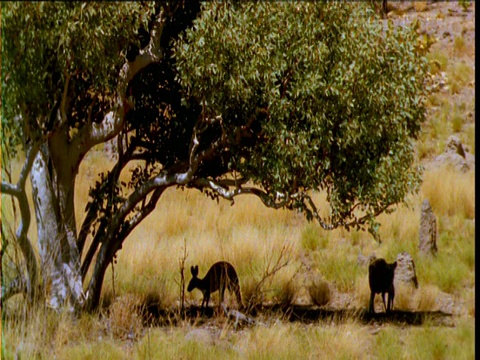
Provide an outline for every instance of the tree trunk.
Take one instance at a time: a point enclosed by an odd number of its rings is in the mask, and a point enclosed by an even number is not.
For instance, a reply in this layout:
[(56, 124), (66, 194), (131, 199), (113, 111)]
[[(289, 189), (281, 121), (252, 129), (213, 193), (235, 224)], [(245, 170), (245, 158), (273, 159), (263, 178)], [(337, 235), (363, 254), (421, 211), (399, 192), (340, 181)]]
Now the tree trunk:
[(84, 299), (82, 287), (82, 280), (80, 274), (80, 263), (78, 259), (78, 250), (74, 240), (75, 234), (71, 232), (71, 221), (76, 219), (67, 219), (66, 214), (62, 212), (61, 204), (68, 204), (70, 200), (65, 198), (69, 193), (57, 191), (61, 187), (66, 188), (65, 184), (58, 184), (56, 192), (53, 183), (53, 168), (47, 164), (51, 161), (49, 150), (45, 144), (36, 157), (31, 173), (32, 186), (37, 227), (38, 241), (42, 272), (48, 305), (56, 310), (65, 305), (71, 310), (78, 309), (82, 306)]

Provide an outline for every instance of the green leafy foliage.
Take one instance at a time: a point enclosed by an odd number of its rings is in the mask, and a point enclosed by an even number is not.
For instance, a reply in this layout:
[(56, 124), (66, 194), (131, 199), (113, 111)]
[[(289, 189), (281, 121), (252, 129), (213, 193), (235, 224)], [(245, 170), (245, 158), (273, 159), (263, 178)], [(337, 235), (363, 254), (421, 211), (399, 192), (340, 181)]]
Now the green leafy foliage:
[[(390, 23), (384, 25), (366, 4), (337, 2), (297, 2), (219, 3), (204, 3), (202, 15), (176, 44), (178, 79), (188, 96), (196, 97), (202, 106), (202, 116), (209, 119), (221, 115), (222, 125), (231, 138), (232, 157), (229, 166), (268, 191), (273, 200), (277, 193), (292, 194), (300, 190), (326, 190), (331, 207), (331, 223), (341, 223), (354, 217), (354, 208), (369, 216), (372, 223), (375, 215), (402, 201), (407, 193), (416, 189), (420, 180), (420, 171), (413, 166), (413, 140), (417, 137), (424, 114), (424, 79), (427, 63), (421, 52), (414, 26), (395, 27)], [(247, 146), (234, 142), (239, 129), (245, 129), (254, 140)], [(293, 201), (289, 206), (309, 212), (301, 201)]]
[[(152, 5), (145, 6), (140, 3), (86, 2), (10, 2), (2, 4), (2, 100), (3, 108), (2, 125), (7, 132), (17, 138), (23, 136), (25, 141), (30, 137), (39, 137), (38, 130), (46, 130), (52, 126), (50, 117), (53, 109), (65, 94), (72, 100), (66, 107), (70, 127), (80, 127), (90, 112), (94, 121), (110, 103), (117, 86), (117, 80), (120, 67), (125, 61), (125, 53), (129, 44), (138, 42), (137, 30), (142, 26), (147, 26), (148, 17), (152, 10)], [(22, 121), (15, 121), (13, 117), (21, 115)]]

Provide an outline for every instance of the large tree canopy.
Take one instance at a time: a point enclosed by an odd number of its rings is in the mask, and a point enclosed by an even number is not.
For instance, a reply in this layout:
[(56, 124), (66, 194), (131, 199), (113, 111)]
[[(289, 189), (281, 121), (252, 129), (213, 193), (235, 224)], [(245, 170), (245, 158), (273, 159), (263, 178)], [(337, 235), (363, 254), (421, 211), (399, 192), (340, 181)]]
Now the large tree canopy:
[[(413, 144), (424, 118), (423, 98), (426, 63), (418, 45), (415, 28), (382, 23), (364, 3), (328, 2), (221, 2), (172, 1), (153, 3), (2, 3), (2, 104), (3, 147), (11, 152), (20, 144), (28, 157), (17, 185), (2, 181), (2, 191), (18, 198), (23, 220), (16, 235), (31, 276), (35, 270), (33, 248), (26, 236), (30, 213), (25, 194), (25, 179), (30, 170), (32, 183), (43, 284), (52, 284), (48, 301), (53, 307), (70, 301), (75, 308), (94, 308), (98, 302), (105, 272), (131, 231), (149, 215), (166, 189), (173, 186), (199, 189), (213, 198), (233, 199), (246, 193), (258, 196), (267, 207), (301, 210), (310, 219), (315, 218), (326, 229), (364, 225), (375, 234), (375, 217), (403, 201), (408, 193), (417, 189), (421, 174), (413, 165)], [(117, 137), (117, 164), (93, 186), (82, 224), (75, 224), (74, 182), (83, 157), (93, 146)], [(326, 190), (330, 215), (322, 218), (312, 195)], [(120, 183), (120, 176), (128, 164), (137, 165), (128, 182)]]
[[(328, 228), (359, 222), (359, 213), (372, 224), (375, 216), (403, 200), (408, 192), (414, 190), (419, 181), (419, 170), (413, 167), (413, 144), (424, 118), (422, 92), (426, 60), (420, 56), (415, 28), (387, 26), (373, 17), (370, 8), (361, 4), (293, 2), (232, 4), (211, 2), (205, 5), (202, 15), (176, 45), (178, 77), (187, 94), (202, 103), (202, 118), (218, 127), (224, 136), (222, 149), (230, 154), (224, 173), (235, 171), (245, 180), (250, 180), (261, 187), (272, 203), (278, 201), (283, 205), (304, 210), (309, 217), (317, 214), (308, 197), (309, 190), (327, 190), (332, 215), (323, 224)], [(237, 142), (240, 134), (251, 137), (251, 142)]]

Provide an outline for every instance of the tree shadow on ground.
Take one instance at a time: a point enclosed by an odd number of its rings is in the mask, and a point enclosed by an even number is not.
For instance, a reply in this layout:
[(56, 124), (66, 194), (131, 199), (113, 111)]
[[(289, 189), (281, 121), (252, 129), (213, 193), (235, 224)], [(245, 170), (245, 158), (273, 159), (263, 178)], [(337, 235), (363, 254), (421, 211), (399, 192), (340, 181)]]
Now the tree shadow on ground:
[(453, 318), (452, 314), (445, 313), (441, 311), (413, 311), (393, 310), (388, 313), (383, 312), (375, 313), (371, 313), (366, 309), (332, 309), (316, 308), (308, 306), (295, 306), (290, 309), (287, 309), (285, 313), (290, 321), (294, 322), (297, 321), (305, 323), (320, 322), (330, 322), (339, 323), (354, 320), (364, 324), (371, 324), (373, 323), (382, 324), (386, 323), (398, 325), (422, 325), (426, 323), (438, 325), (445, 325), (450, 326), (453, 322)]
[[(440, 311), (413, 311), (393, 310), (388, 313), (382, 312), (370, 314), (366, 309), (331, 309), (308, 305), (293, 305), (289, 306), (271, 305), (260, 305), (244, 314), (255, 321), (258, 318), (266, 319), (264, 317), (281, 318), (286, 321), (295, 322), (306, 324), (319, 323), (339, 324), (351, 321), (356, 321), (363, 324), (385, 324), (417, 326), (428, 324), (438, 326), (454, 326), (454, 315)], [(202, 319), (208, 319), (213, 318), (218, 315), (217, 307), (208, 307), (202, 312), (201, 307), (192, 305), (186, 308), (182, 315), (178, 309), (161, 309), (152, 304), (146, 307), (146, 313), (149, 323), (155, 326), (176, 325), (180, 319), (193, 322), (197, 322)]]

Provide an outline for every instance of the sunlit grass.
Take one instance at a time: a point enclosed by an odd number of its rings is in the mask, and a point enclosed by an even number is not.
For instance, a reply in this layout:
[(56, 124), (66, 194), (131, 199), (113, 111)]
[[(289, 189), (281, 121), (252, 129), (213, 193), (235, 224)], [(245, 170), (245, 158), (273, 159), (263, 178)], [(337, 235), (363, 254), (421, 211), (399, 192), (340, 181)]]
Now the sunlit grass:
[[(366, 268), (358, 266), (357, 257), (360, 250), (365, 256), (373, 252), (391, 262), (400, 251), (409, 251), (415, 259), (420, 285), (419, 290), (401, 286), (396, 290), (395, 309), (414, 311), (434, 311), (438, 309), (436, 299), (441, 291), (462, 296), (462, 289), (474, 287), (474, 224), (459, 211), (466, 205), (437, 204), (435, 210), (439, 217), (439, 254), (436, 258), (419, 256), (417, 249), (420, 200), (427, 194), (445, 193), (450, 181), (457, 183), (460, 177), (473, 184), (473, 178), (443, 168), (441, 175), (427, 171), (421, 193), (408, 200), (414, 205), (409, 208), (400, 207), (393, 214), (380, 217), (382, 243), (378, 244), (367, 233), (338, 230), (326, 233), (313, 223), (308, 224), (303, 220), (256, 205), (254, 198), (245, 198), (232, 207), (227, 203), (217, 204), (195, 192), (171, 191), (162, 198), (155, 213), (133, 232), (118, 255), (114, 280), (116, 295), (120, 298), (133, 295), (143, 298), (155, 293), (164, 306), (176, 306), (178, 298), (179, 262), (186, 244), (188, 254), (185, 271), (187, 282), (190, 277), (189, 266), (198, 264), (203, 276), (213, 262), (222, 259), (232, 262), (237, 269), (243, 292), (248, 292), (262, 276), (269, 262), (275, 261), (284, 246), (289, 245), (290, 264), (276, 274), (266, 285), (264, 296), (265, 301), (290, 301), (288, 295), (299, 293), (298, 287), (288, 288), (289, 280), (297, 281), (296, 271), (301, 265), (299, 260), (305, 251), (312, 257), (314, 270), (335, 287), (336, 291), (353, 293), (357, 301), (353, 306), (367, 308), (369, 293)], [(138, 323), (133, 329), (124, 326), (122, 313), (111, 312), (108, 329), (94, 317), (83, 319), (80, 324), (65, 320), (52, 324), (37, 337), (41, 315), (26, 328), (29, 338), (9, 330), (6, 339), (10, 345), (5, 352), (14, 356), (20, 340), (29, 344), (21, 352), (28, 357), (50, 358), (53, 351), (59, 359), (93, 358), (98, 352), (106, 352), (105, 358), (118, 359), (128, 357), (134, 359), (149, 358), (156, 359), (221, 357), (227, 359), (254, 358), (287, 358), (301, 354), (307, 357), (324, 357), (364, 359), (380, 353), (387, 358), (397, 356), (400, 349), (406, 358), (414, 358), (418, 355), (434, 358), (421, 351), (421, 341), (427, 341), (425, 334), (419, 332), (418, 337), (408, 335), (416, 329), (402, 331), (401, 337), (412, 346), (412, 353), (405, 350), (395, 327), (383, 327), (378, 334), (372, 335), (369, 328), (355, 323), (308, 327), (280, 323), (276, 326), (256, 327), (240, 333), (228, 332), (216, 338), (215, 345), (185, 339), (190, 328), (181, 326), (170, 329), (148, 329)], [(178, 217), (186, 213), (189, 217), (188, 225), (183, 232), (164, 233), (162, 226), (168, 224), (168, 217)], [(459, 343), (468, 344), (472, 335), (468, 326), (463, 326), (455, 336)], [(434, 353), (446, 357), (452, 354), (451, 349), (432, 344), (429, 349)], [(467, 298), (470, 314), (475, 314), (474, 293), (469, 291)], [(187, 295), (187, 302), (201, 302), (201, 292), (193, 292)], [(110, 270), (105, 279), (104, 294), (113, 290)], [(474, 187), (458, 185), (455, 191), (472, 195)], [(44, 349), (41, 345), (46, 338), (56, 344), (53, 349)], [(137, 339), (133, 345), (125, 347), (123, 338), (131, 336)], [(468, 346), (457, 350), (467, 358), (471, 350)], [(433, 328), (433, 332), (443, 334), (445, 330)], [(440, 176), (448, 182), (435, 183)], [(305, 286), (299, 278), (296, 286)], [(459, 212), (459, 216), (448, 216), (452, 213)], [(112, 324), (117, 327), (116, 337)], [(215, 305), (218, 297), (212, 297)], [(453, 199), (464, 199), (459, 195)], [(458, 261), (452, 263), (452, 256)]]
[(449, 70), (450, 90), (452, 94), (458, 93), (461, 89), (469, 83), (474, 80), (474, 69), (470, 66), (464, 62), (455, 62)]
[(461, 55), (465, 53), (467, 50), (467, 46), (465, 40), (463, 36), (455, 36), (453, 46), (454, 50), (457, 55)]
[[(414, 257), (420, 288), (398, 285), (396, 293), (394, 309), (410, 311), (436, 311), (439, 307), (437, 299), (444, 292), (464, 302), (470, 317), (475, 315), (474, 277), (475, 254), (474, 250), (475, 178), (473, 171), (463, 174), (447, 168), (426, 170), (419, 194), (410, 196), (408, 200), (410, 207), (399, 206), (393, 214), (379, 216), (381, 243), (377, 243), (368, 233), (340, 229), (327, 232), (314, 222), (309, 223), (296, 213), (266, 209), (257, 199), (250, 197), (238, 199), (234, 206), (225, 201), (215, 202), (196, 191), (168, 190), (160, 200), (157, 209), (131, 234), (118, 254), (113, 276), (110, 266), (105, 278), (103, 293), (111, 305), (109, 313), (82, 316), (78, 322), (66, 317), (54, 321), (51, 313), (39, 311), (28, 319), (7, 320), (8, 331), (4, 332), (6, 358), (14, 358), (16, 352), (26, 358), (50, 359), (53, 353), (59, 359), (93, 358), (99, 352), (106, 352), (105, 358), (145, 358), (145, 354), (154, 359), (173, 358), (200, 358), (218, 356), (225, 358), (288, 358), (299, 353), (314, 358), (326, 354), (338, 358), (364, 359), (380, 353), (393, 358), (404, 345), (395, 339), (395, 327), (382, 328), (378, 334), (371, 336), (369, 328), (353, 323), (324, 328), (318, 326), (306, 327), (282, 323), (277, 326), (255, 327), (244, 332), (221, 336), (215, 346), (184, 339), (189, 327), (180, 326), (169, 329), (149, 329), (139, 322), (127, 299), (155, 299), (160, 307), (176, 307), (179, 303), (180, 260), (186, 246), (185, 280), (191, 279), (190, 266), (199, 264), (201, 277), (219, 259), (233, 263), (239, 275), (244, 301), (250, 297), (267, 270), (282, 255), (282, 249), (289, 249), (283, 254), (289, 262), (262, 286), (260, 297), (265, 302), (292, 303), (302, 293), (307, 302), (314, 303), (308, 293), (310, 283), (300, 275), (305, 271), (303, 259), (309, 257), (310, 272), (317, 274), (335, 291), (351, 294), (354, 301), (347, 306), (367, 309), (369, 297), (367, 268), (357, 265), (358, 254), (368, 255), (374, 252), (391, 263), (399, 252), (406, 251)], [(439, 251), (436, 257), (424, 256), (418, 252), (418, 231), (421, 202), (428, 198), (437, 217)], [(420, 345), (426, 335), (411, 336), (412, 329), (402, 331), (402, 337), (413, 347), (411, 352), (403, 350), (404, 359), (424, 356)], [(468, 345), (461, 348), (451, 345), (465, 359), (470, 353), (471, 329), (465, 324), (455, 335), (456, 341)], [(433, 353), (449, 358), (453, 351), (436, 343), (428, 346)], [(200, 304), (202, 297), (200, 290), (187, 294), (187, 304)], [(82, 172), (79, 194), (87, 194), (88, 181)], [(236, 307), (235, 299), (227, 293), (227, 305)], [(444, 328), (431, 328), (430, 332), (444, 336)], [(324, 196), (318, 195), (316, 199), (324, 210)], [(213, 294), (210, 305), (217, 305), (218, 295)], [(262, 351), (266, 346), (275, 347), (275, 351)], [(49, 348), (44, 347), (45, 340), (54, 345)], [(129, 337), (136, 342), (126, 347)], [(100, 167), (100, 161), (96, 158), (93, 163)], [(82, 213), (81, 207), (77, 207), (79, 218)], [(126, 310), (129, 315), (130, 319), (120, 310)]]
[(459, 216), (465, 219), (473, 219), (475, 215), (475, 171), (470, 171), (464, 174), (453, 171), (447, 167), (440, 167), (424, 174), (424, 181), (422, 187), (422, 193), (424, 198), (428, 199), (434, 212), (439, 216)]
[(405, 334), (404, 339), (405, 344), (404, 351), (408, 350), (408, 359), (445, 359), (449, 358), (462, 359), (471, 359), (475, 357), (474, 324), (470, 321), (461, 322), (456, 328), (443, 327), (441, 328), (425, 326), (419, 328), (415, 328)]
[(427, 57), (430, 62), (430, 72), (433, 74), (437, 74), (443, 71), (445, 71), (449, 62), (449, 58), (447, 53), (438, 48), (435, 48), (430, 51), (427, 55)]

